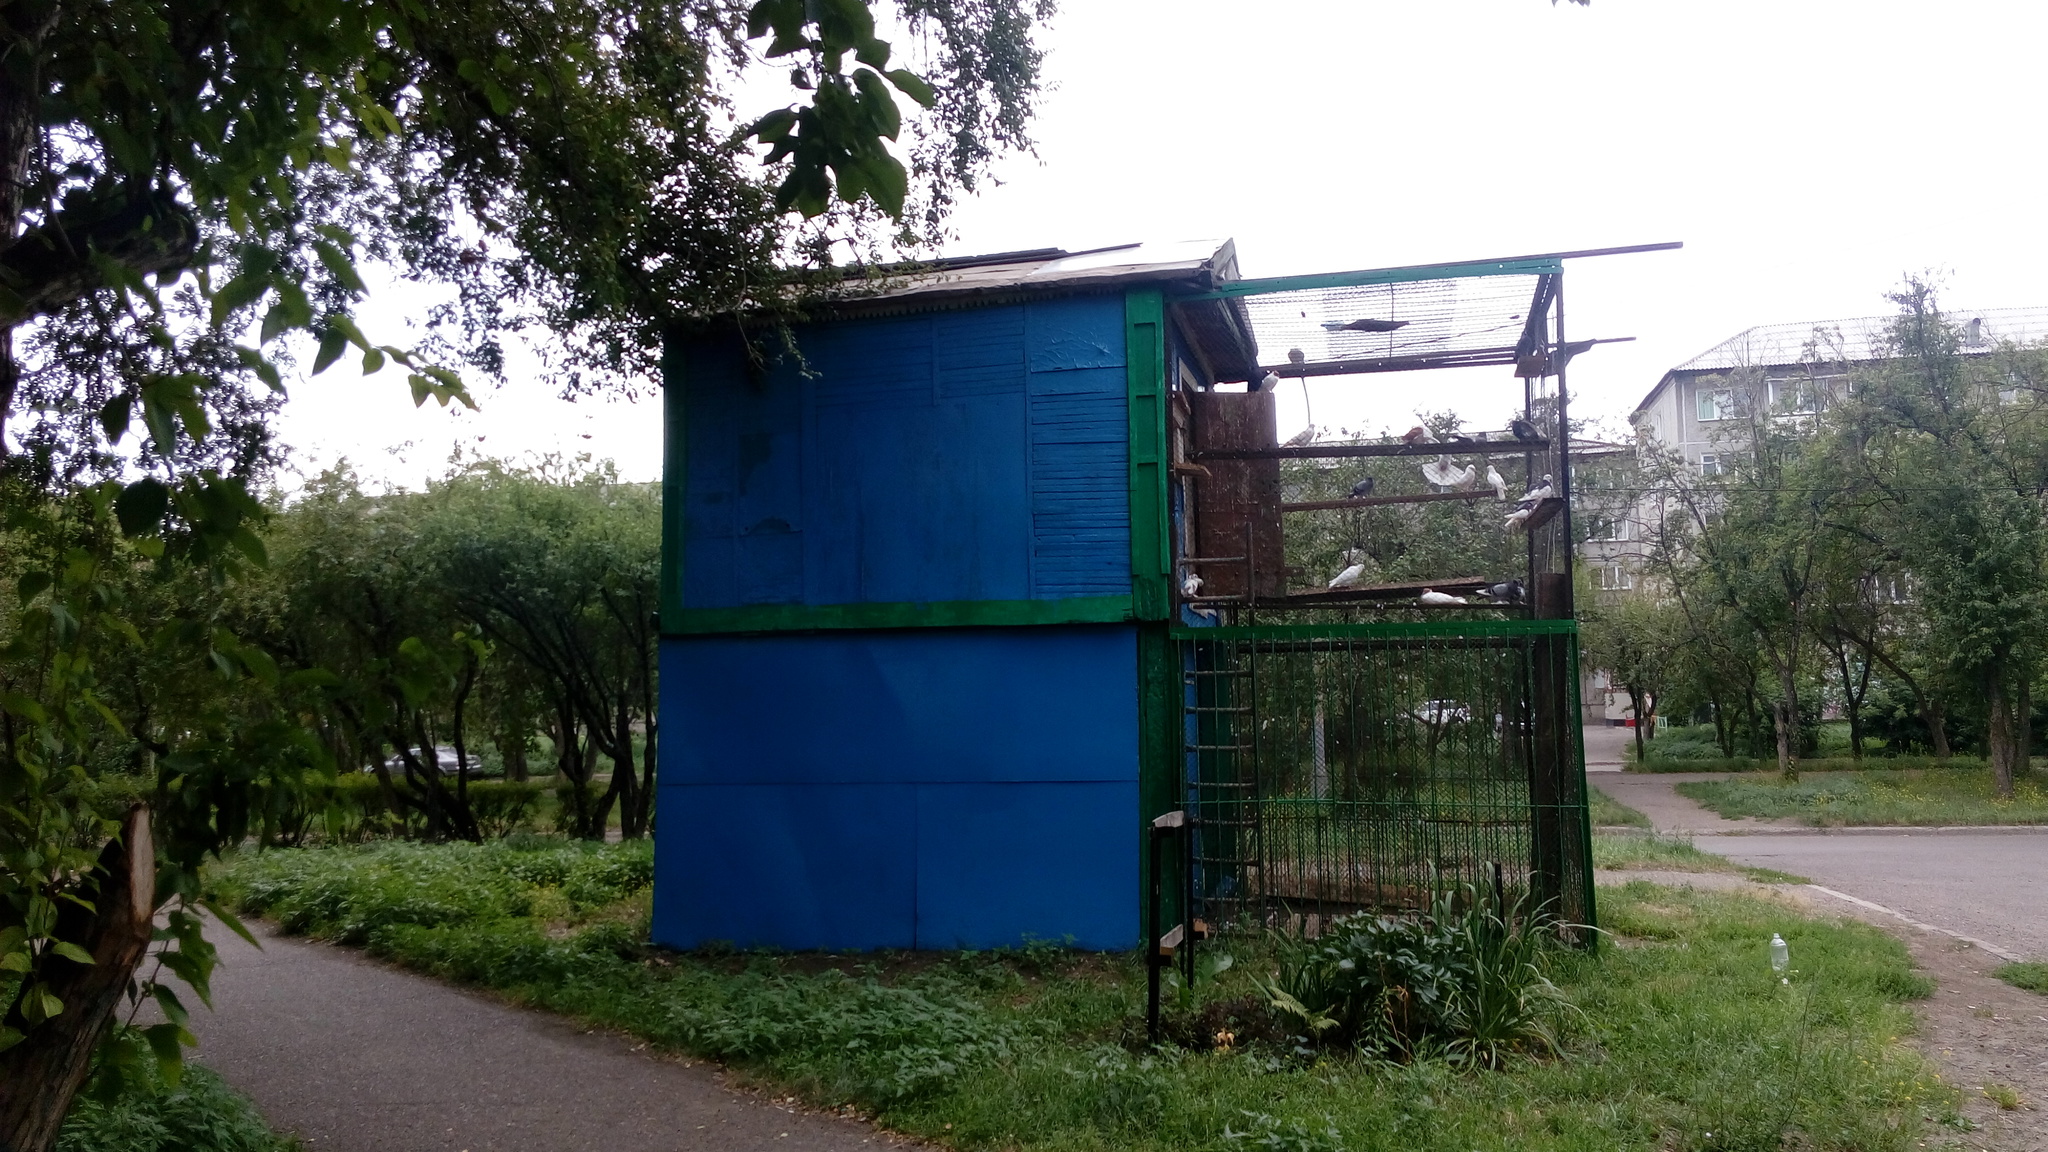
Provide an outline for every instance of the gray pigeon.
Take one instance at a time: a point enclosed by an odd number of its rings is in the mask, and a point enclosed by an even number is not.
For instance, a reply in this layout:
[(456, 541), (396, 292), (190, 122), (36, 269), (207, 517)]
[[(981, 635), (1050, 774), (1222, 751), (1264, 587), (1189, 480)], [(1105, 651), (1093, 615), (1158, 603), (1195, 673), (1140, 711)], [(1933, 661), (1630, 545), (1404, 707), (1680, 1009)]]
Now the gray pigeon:
[(1364, 477), (1352, 486), (1349, 494), (1351, 498), (1364, 498), (1373, 495), (1375, 483), (1375, 478), (1369, 475)]

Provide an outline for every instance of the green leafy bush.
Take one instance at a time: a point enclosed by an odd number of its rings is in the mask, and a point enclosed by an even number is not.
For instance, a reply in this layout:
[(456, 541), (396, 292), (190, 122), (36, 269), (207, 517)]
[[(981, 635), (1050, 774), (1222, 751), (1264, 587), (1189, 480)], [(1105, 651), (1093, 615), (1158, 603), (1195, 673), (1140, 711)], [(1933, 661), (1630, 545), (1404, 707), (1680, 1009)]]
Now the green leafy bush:
[(1512, 1052), (1549, 1053), (1559, 1044), (1552, 1023), (1563, 1001), (1541, 964), (1552, 924), (1526, 896), (1515, 902), (1486, 898), (1468, 884), (1439, 895), (1428, 915), (1413, 917), (1361, 914), (1335, 920), (1315, 941), (1284, 936), (1278, 940), (1280, 971), (1259, 985), (1276, 1014), (1298, 1024), (1312, 1043), (1358, 1048), (1371, 1054), (1407, 1059), (1438, 1048), (1453, 1062), (1498, 1068)]
[(122, 1060), (102, 1061), (89, 1090), (75, 1099), (58, 1137), (57, 1152), (284, 1152), (298, 1145), (273, 1133), (249, 1101), (232, 1091), (212, 1071), (188, 1061), (175, 1081), (166, 1079), (141, 1039), (131, 1032), (112, 1038), (108, 1050)]

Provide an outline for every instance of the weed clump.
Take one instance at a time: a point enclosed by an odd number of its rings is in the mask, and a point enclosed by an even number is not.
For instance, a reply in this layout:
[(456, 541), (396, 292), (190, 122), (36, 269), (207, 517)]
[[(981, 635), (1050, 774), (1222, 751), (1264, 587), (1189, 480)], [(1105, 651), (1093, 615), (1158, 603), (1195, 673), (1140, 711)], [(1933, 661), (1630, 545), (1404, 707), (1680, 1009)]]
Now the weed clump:
[(1440, 894), (1427, 914), (1414, 917), (1359, 914), (1335, 920), (1314, 940), (1282, 934), (1277, 937), (1278, 972), (1257, 984), (1274, 1013), (1298, 1027), (1306, 1044), (1350, 1048), (1401, 1061), (1440, 1051), (1452, 1063), (1497, 1069), (1514, 1053), (1551, 1054), (1559, 1047), (1554, 1021), (1565, 1008), (1563, 995), (1544, 973), (1543, 960), (1556, 923), (1530, 898), (1485, 897), (1468, 884)]

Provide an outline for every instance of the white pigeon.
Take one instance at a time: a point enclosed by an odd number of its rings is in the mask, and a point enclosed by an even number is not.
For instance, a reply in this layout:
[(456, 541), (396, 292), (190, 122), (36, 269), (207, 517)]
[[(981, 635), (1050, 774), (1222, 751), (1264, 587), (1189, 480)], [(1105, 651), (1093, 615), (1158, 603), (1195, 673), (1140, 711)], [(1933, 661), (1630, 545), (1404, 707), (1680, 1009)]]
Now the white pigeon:
[(1273, 393), (1282, 381), (1277, 373), (1269, 372), (1262, 379), (1254, 391)]
[(1486, 480), (1496, 493), (1497, 499), (1505, 501), (1506, 497), (1506, 482), (1495, 467), (1489, 463), (1486, 472)]
[(1432, 589), (1426, 589), (1417, 597), (1420, 604), (1445, 606), (1467, 604), (1465, 598), (1438, 592)]
[(1519, 529), (1532, 513), (1534, 507), (1519, 507), (1505, 518), (1505, 525), (1512, 530)]
[(1184, 577), (1180, 586), (1183, 597), (1192, 599), (1198, 596), (1203, 582), (1201, 576), (1189, 571)]
[(1476, 481), (1476, 468), (1470, 464), (1460, 468), (1451, 464), (1449, 456), (1445, 455), (1434, 462), (1424, 464), (1421, 469), (1425, 480), (1431, 484), (1440, 487), (1468, 488)]
[(1316, 439), (1316, 427), (1312, 423), (1283, 443), (1283, 447), (1299, 447), (1311, 444)]
[(1542, 476), (1542, 482), (1524, 495), (1517, 506), (1522, 509), (1531, 509), (1544, 500), (1552, 498), (1555, 494), (1550, 473)]
[(1363, 558), (1356, 551), (1346, 551), (1345, 556), (1347, 566), (1329, 582), (1328, 587), (1333, 590), (1358, 586), (1363, 583), (1367, 572), (1367, 566)]

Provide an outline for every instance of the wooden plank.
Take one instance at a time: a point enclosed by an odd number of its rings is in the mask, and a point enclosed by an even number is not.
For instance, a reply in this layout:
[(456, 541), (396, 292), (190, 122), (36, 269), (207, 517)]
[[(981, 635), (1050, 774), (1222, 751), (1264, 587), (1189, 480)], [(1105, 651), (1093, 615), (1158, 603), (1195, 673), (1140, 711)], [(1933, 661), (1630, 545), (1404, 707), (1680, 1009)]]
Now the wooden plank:
[[(1195, 454), (1196, 461), (1389, 457), (1475, 456), (1484, 459), (1493, 456), (1515, 456), (1542, 451), (1551, 446), (1547, 438), (1527, 441), (1509, 440), (1454, 444), (1372, 444), (1283, 446), (1270, 448), (1228, 448), (1198, 449)], [(1218, 393), (1214, 395), (1237, 395), (1228, 393)]]
[(1450, 492), (1352, 498), (1334, 500), (1291, 503), (1283, 503), (1279, 509), (1284, 513), (1329, 510), (1450, 501), (1472, 501), (1497, 498), (1489, 486), (1467, 492)]
[[(1194, 548), (1204, 557), (1246, 556), (1249, 547), (1250, 562), (1201, 564), (1183, 561), (1203, 579), (1202, 592), (1212, 596), (1241, 599), (1252, 593), (1261, 598), (1285, 595), (1284, 548), (1280, 515), (1280, 466), (1276, 459), (1231, 456), (1207, 466), (1211, 476), (1194, 481)], [(1195, 455), (1214, 450), (1263, 450), (1277, 444), (1275, 398), (1272, 393), (1188, 393)], [(1247, 572), (1255, 573), (1256, 586), (1249, 586)]]

